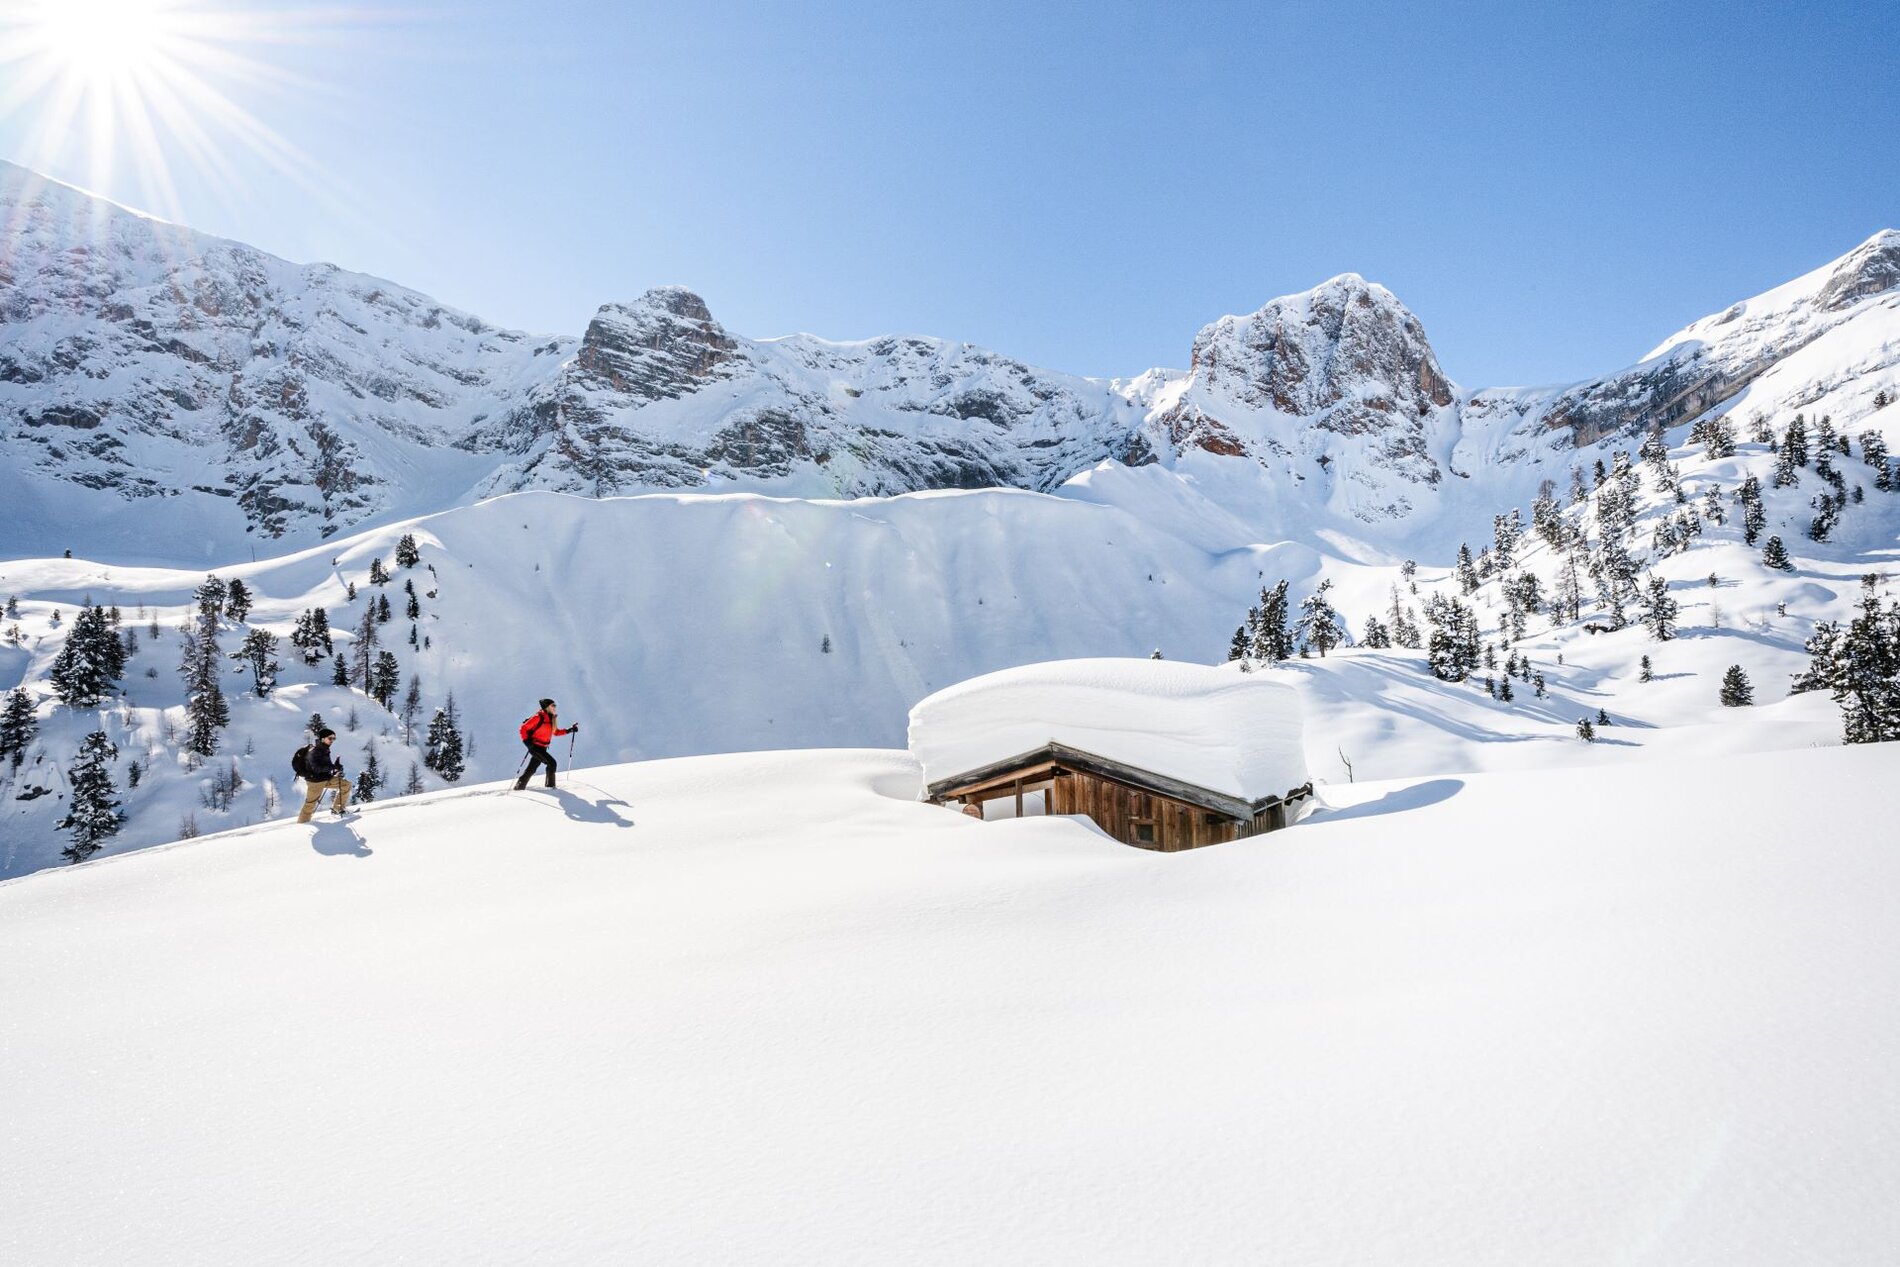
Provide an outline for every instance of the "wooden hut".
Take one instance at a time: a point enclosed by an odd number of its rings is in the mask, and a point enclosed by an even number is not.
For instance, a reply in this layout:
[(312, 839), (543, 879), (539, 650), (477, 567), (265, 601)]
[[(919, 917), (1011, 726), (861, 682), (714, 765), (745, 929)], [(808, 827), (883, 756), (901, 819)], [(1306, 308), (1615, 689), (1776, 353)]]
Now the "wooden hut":
[(1133, 846), (1167, 852), (1232, 841), (1285, 827), (1293, 821), (1300, 803), (1312, 795), (1312, 783), (1251, 801), (1053, 742), (1036, 749), (930, 784), (925, 795), (930, 802), (954, 807), (986, 820), (1041, 815), (1086, 815), (1111, 837)]
[(924, 799), (985, 819), (1084, 814), (1113, 838), (1144, 849), (1176, 851), (1248, 837), (1287, 826), (1313, 790), (1305, 767), (1298, 690), (1289, 682), (1227, 668), (1176, 662), (1100, 659), (1053, 662), (1007, 669), (946, 688), (916, 704), (910, 715), (909, 743), (923, 770)]

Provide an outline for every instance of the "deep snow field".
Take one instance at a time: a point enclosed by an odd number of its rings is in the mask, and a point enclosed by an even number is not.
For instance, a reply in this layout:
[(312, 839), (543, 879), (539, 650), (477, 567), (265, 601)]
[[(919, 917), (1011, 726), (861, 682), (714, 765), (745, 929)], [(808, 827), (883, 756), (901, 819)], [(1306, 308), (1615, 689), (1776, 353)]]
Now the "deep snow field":
[(1324, 788), (1328, 808), (1288, 832), (1173, 856), (1129, 849), (1068, 818), (980, 823), (916, 802), (917, 767), (905, 752), (854, 750), (699, 757), (579, 771), (559, 793), (463, 789), (374, 806), (353, 820), (257, 827), (0, 883), (0, 1086), (6, 1089), (0, 1259), (11, 1263), (550, 1262), (1689, 1264), (1887, 1262), (1899, 1241), (1900, 851), (1878, 789), (1900, 777), (1900, 744)]

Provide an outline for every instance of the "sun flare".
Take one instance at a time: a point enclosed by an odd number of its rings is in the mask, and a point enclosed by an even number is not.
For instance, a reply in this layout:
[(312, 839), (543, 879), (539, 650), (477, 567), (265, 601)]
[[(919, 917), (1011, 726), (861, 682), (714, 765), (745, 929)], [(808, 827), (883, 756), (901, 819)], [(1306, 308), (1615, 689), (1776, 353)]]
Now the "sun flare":
[(40, 170), (82, 167), (94, 188), (112, 188), (120, 166), (134, 168), (140, 197), (162, 215), (179, 215), (173, 165), (186, 163), (214, 188), (235, 199), (244, 184), (234, 157), (248, 153), (309, 189), (321, 183), (308, 158), (260, 118), (255, 109), (267, 95), (282, 102), (320, 89), (288, 70), (282, 55), (293, 45), (336, 39), (360, 27), (360, 11), (278, 7), (253, 0), (0, 0), (0, 119), (27, 120), (26, 152), (10, 156)]
[(113, 89), (159, 67), (168, 57), (167, 45), (177, 36), (177, 8), (160, 0), (38, 0), (36, 17), (28, 25), (47, 59), (60, 65), (65, 73), (105, 89)]

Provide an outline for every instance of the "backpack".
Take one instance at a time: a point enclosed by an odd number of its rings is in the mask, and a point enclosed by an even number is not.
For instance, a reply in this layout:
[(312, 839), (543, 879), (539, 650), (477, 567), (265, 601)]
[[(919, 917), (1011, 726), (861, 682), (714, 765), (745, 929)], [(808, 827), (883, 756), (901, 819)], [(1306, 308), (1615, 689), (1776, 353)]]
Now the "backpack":
[(297, 749), (293, 754), (290, 764), (294, 774), (307, 780), (311, 777), (307, 764), (308, 745)]
[(539, 728), (543, 716), (541, 712), (537, 712), (522, 723), (519, 729), (520, 738), (524, 743), (531, 742), (531, 737)]

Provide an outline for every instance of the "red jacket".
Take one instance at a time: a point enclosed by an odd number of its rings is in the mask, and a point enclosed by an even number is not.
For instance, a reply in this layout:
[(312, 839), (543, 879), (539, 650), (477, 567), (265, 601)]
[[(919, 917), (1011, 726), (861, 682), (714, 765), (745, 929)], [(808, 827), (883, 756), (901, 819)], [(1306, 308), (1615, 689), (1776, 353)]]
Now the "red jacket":
[(554, 720), (545, 712), (538, 712), (522, 723), (519, 734), (523, 741), (538, 747), (546, 747), (554, 737), (569, 734), (572, 728), (555, 729)]

